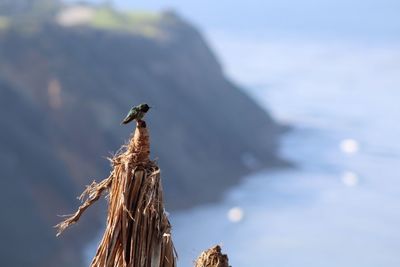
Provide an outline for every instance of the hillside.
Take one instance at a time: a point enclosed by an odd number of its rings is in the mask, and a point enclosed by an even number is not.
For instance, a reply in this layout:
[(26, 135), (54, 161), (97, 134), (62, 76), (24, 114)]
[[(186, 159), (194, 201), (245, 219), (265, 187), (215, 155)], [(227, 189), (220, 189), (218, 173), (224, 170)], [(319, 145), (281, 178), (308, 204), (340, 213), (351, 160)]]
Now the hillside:
[(120, 122), (131, 106), (145, 101), (154, 106), (147, 118), (152, 140), (152, 157), (159, 159), (165, 186), (166, 204), (168, 209), (187, 208), (200, 203), (217, 200), (223, 190), (236, 183), (244, 175), (257, 169), (282, 164), (276, 156), (277, 142), (281, 129), (270, 116), (225, 77), (222, 68), (197, 30), (172, 12), (154, 15), (123, 14), (107, 9), (85, 9), (71, 20), (71, 14), (64, 13), (36, 23), (18, 23), (3, 16), (0, 20), (0, 148), (0, 159), (2, 171), (0, 202), (3, 206), (0, 224), (0, 234), (3, 238), (0, 255), (3, 264), (9, 266), (80, 266), (79, 246), (94, 236), (104, 219), (96, 210), (89, 213), (80, 226), (71, 230), (60, 240), (56, 240), (52, 228), (60, 219), (54, 215), (72, 212), (78, 204), (75, 198), (89, 182), (107, 177), (110, 169), (106, 158), (128, 139), (135, 125), (120, 126)]

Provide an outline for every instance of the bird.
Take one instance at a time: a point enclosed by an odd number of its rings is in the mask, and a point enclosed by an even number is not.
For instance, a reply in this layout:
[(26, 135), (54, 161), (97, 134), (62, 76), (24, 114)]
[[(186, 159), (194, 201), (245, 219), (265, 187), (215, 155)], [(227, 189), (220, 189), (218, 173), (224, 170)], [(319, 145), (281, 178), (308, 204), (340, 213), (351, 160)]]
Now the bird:
[(125, 118), (121, 123), (121, 125), (123, 124), (127, 124), (133, 120), (140, 121), (143, 119), (144, 115), (148, 112), (151, 107), (147, 104), (146, 103), (142, 103), (142, 104), (132, 107)]

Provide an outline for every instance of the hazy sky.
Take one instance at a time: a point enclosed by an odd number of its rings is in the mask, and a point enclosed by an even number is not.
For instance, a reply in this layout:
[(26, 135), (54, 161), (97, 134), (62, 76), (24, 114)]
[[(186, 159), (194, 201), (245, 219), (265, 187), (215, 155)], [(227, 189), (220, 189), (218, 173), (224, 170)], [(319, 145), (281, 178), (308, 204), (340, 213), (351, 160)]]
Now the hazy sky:
[[(267, 0), (235, 0), (196, 0), (192, 1), (186, 0), (145, 0), (139, 1), (115, 0), (111, 2), (120, 8), (155, 10), (170, 8), (177, 10), (182, 15), (208, 32), (224, 32), (255, 35), (279, 35), (333, 38), (385, 40), (390, 39), (400, 39), (400, 1), (396, 0), (284, 0), (277, 1)], [(94, 2), (105, 2), (97, 0), (90, 0)]]

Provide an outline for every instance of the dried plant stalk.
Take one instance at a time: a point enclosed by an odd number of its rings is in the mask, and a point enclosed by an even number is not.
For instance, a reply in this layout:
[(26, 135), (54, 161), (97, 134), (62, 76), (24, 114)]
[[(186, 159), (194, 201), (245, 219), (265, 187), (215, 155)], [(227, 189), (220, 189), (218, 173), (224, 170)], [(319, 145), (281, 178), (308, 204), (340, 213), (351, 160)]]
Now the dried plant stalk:
[(86, 188), (86, 189), (78, 199), (83, 200), (87, 195), (87, 197), (86, 201), (82, 204), (76, 212), (76, 213), (71, 216), (67, 219), (60, 223), (55, 226), (58, 230), (57, 232), (57, 236), (58, 236), (67, 228), (78, 221), (85, 210), (100, 198), (101, 194), (110, 186), (112, 180), (113, 174), (113, 172), (108, 178), (99, 183), (94, 182)]
[(86, 196), (86, 200), (74, 215), (58, 225), (59, 234), (69, 226), (78, 221), (82, 213), (99, 198), (104, 189), (109, 189), (109, 203), (106, 229), (91, 265), (93, 267), (176, 267), (176, 252), (171, 237), (171, 226), (164, 210), (163, 201), (163, 194), (160, 176), (160, 170), (156, 163), (149, 160), (150, 149), (148, 132), (144, 122), (140, 121), (137, 126), (135, 132), (128, 145), (124, 147), (123, 152), (112, 158), (113, 170), (108, 178), (99, 183), (93, 183), (83, 192), (81, 199)]
[(230, 267), (228, 262), (228, 258), (226, 254), (222, 254), (220, 245), (217, 245), (201, 253), (201, 255), (200, 255), (195, 263), (195, 267)]

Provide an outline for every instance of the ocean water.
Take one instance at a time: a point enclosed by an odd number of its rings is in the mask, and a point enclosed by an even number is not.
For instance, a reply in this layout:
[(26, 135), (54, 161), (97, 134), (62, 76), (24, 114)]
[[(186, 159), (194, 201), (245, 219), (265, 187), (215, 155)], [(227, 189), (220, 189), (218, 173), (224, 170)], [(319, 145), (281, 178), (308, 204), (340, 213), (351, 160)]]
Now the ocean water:
[(400, 141), (400, 125), (400, 46), (392, 43), (371, 44), (347, 42), (303, 41), (239, 41), (227, 38), (213, 38), (213, 45), (221, 57), (228, 75), (246, 88), (247, 92), (262, 106), (269, 110), (279, 121), (292, 125), (293, 129), (282, 138), (281, 156), (292, 161), (297, 167), (292, 169), (259, 172), (245, 178), (241, 184), (227, 192), (221, 204), (205, 205), (188, 211), (172, 213), (170, 217), (173, 225), (173, 236), (179, 256), (179, 266), (191, 266), (200, 252), (214, 244), (221, 244), (224, 252), (228, 254), (231, 266), (240, 267), (267, 266), (280, 267), (353, 267), (400, 266)]

